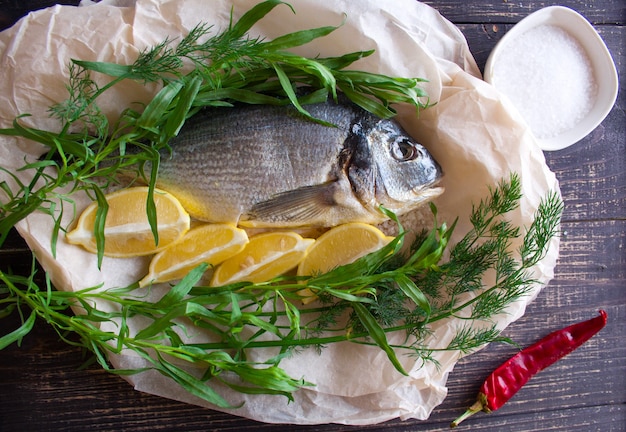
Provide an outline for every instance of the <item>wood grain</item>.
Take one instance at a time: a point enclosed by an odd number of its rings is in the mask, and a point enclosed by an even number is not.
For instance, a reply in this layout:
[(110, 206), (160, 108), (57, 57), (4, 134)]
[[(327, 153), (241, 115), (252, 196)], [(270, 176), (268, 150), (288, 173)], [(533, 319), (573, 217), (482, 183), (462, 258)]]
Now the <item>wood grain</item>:
[[(601, 307), (609, 313), (609, 323), (603, 331), (574, 353), (536, 376), (502, 409), (489, 415), (480, 413), (457, 430), (488, 431), (626, 431), (626, 421), (626, 272), (626, 98), (624, 94), (626, 70), (625, 40), (626, 4), (622, 1), (560, 1), (581, 12), (596, 26), (611, 51), (619, 71), (621, 88), (616, 105), (602, 125), (579, 143), (565, 150), (546, 153), (547, 163), (557, 175), (566, 207), (562, 227), (561, 253), (554, 278), (530, 305), (522, 318), (506, 329), (505, 334), (524, 346), (567, 324), (593, 317)], [(102, 431), (230, 431), (277, 431), (287, 429), (297, 431), (447, 431), (449, 422), (471, 404), (483, 378), (516, 350), (507, 345), (492, 345), (460, 361), (449, 377), (449, 395), (426, 422), (393, 420), (380, 425), (355, 428), (340, 425), (290, 426), (267, 425), (137, 392), (121, 378), (107, 373), (95, 366), (79, 369), (86, 359), (81, 351), (60, 341), (59, 336), (43, 324), (38, 324), (20, 347), (12, 346), (0, 352), (0, 431), (80, 431), (91, 429)], [(532, 11), (557, 2), (538, 2), (438, 0), (428, 2), (462, 29), (481, 69), (494, 45), (511, 26)], [(0, 269), (4, 271), (9, 265), (19, 273), (29, 273), (31, 258), (22, 240), (15, 234), (0, 250)], [(7, 10), (15, 17), (46, 2), (0, 2), (0, 17), (4, 19)], [(0, 320), (0, 335), (18, 326), (17, 315)]]
[(525, 1), (503, 0), (499, 1), (487, 0), (475, 0), (466, 2), (457, 0), (436, 0), (423, 2), (437, 9), (441, 14), (454, 23), (461, 24), (515, 23), (522, 19), (532, 12), (543, 7), (554, 5), (559, 5), (571, 8), (583, 14), (594, 25), (604, 24), (621, 25), (626, 21), (626, 8), (623, 2), (610, 0), (596, 1), (575, 0), (551, 1), (539, 1), (529, 0)]

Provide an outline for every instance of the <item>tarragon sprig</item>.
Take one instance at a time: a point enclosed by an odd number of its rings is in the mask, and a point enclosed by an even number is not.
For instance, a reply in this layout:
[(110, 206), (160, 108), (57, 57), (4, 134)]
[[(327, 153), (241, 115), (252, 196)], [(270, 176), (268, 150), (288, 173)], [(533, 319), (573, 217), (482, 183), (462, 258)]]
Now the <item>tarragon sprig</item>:
[[(524, 233), (510, 225), (505, 216), (518, 205), (521, 189), (519, 178), (514, 174), (509, 181), (502, 181), (483, 202), (474, 208), (470, 219), (472, 227), (455, 245), (448, 244), (455, 225), (435, 222), (434, 227), (418, 235), (408, 249), (403, 243), (407, 235), (400, 226), (400, 234), (385, 248), (325, 274), (303, 277), (285, 276), (263, 283), (242, 282), (220, 287), (205, 287), (197, 284), (207, 265), (198, 267), (156, 301), (149, 301), (134, 286), (103, 290), (94, 288), (73, 292), (58, 292), (47, 286), (41, 288), (30, 278), (15, 278), (0, 272), (0, 290), (6, 295), (0, 302), (0, 316), (17, 311), (24, 314), (22, 327), (0, 338), (0, 348), (21, 340), (29, 331), (37, 316), (45, 320), (66, 339), (68, 331), (79, 337), (66, 340), (92, 350), (98, 362), (113, 373), (130, 374), (145, 370), (111, 370), (107, 354), (133, 353), (146, 359), (146, 368), (157, 370), (193, 394), (221, 407), (237, 406), (238, 402), (225, 400), (212, 383), (218, 382), (242, 393), (280, 395), (290, 398), (301, 386), (310, 386), (305, 377), (290, 377), (280, 366), (286, 356), (298, 356), (298, 351), (310, 347), (321, 351), (330, 344), (347, 341), (375, 346), (383, 350), (399, 373), (406, 374), (398, 356), (405, 354), (415, 356), (417, 361), (435, 361), (434, 352), (447, 350), (467, 353), (493, 341), (511, 342), (493, 325), (489, 325), (490, 319), (533, 289), (538, 282), (528, 271), (545, 255), (558, 228), (562, 206), (557, 194), (551, 192), (540, 205), (533, 223)], [(434, 346), (426, 343), (432, 324), (445, 319), (466, 319), (473, 317), (446, 346)], [(304, 286), (313, 292), (319, 300), (314, 306), (302, 307)], [(272, 348), (264, 360), (248, 361), (251, 351)], [(132, 317), (146, 324), (131, 334), (127, 323)], [(198, 328), (207, 334), (208, 341), (187, 340)], [(98, 300), (117, 306), (113, 312), (107, 312), (97, 309)], [(485, 285), (484, 274), (494, 271), (499, 274), (492, 285)], [(403, 334), (400, 345), (387, 336)], [(521, 238), (522, 247), (516, 251), (511, 244)], [(475, 293), (471, 300), (463, 300), (462, 293)], [(484, 321), (487, 326), (471, 326), (475, 321)], [(70, 307), (86, 312), (74, 316)], [(468, 269), (472, 261), (479, 263), (478, 268)], [(451, 257), (442, 263), (446, 249)], [(495, 241), (498, 247), (483, 246)]]
[[(267, 0), (253, 7), (225, 29), (214, 33), (211, 26), (201, 23), (178, 41), (168, 39), (141, 52), (136, 60), (128, 65), (72, 59), (69, 70), (68, 99), (53, 106), (50, 111), (60, 122), (60, 131), (48, 131), (22, 125), (19, 116), (10, 128), (0, 130), (0, 134), (22, 137), (43, 144), (48, 150), (39, 161), (28, 163), (20, 171), (32, 172), (33, 181), (23, 184), (19, 181), (17, 190), (10, 188), (8, 183), (1, 183), (0, 188), (7, 196), (0, 201), (0, 246), (4, 241), (9, 231), (16, 223), (35, 210), (49, 209), (59, 197), (56, 191), (69, 186), (70, 192), (61, 196), (67, 203), (72, 201), (71, 194), (77, 190), (86, 191), (104, 207), (102, 188), (115, 181), (120, 170), (134, 169), (143, 175), (142, 164), (149, 160), (153, 169), (147, 182), (153, 191), (158, 170), (159, 152), (197, 110), (206, 106), (231, 106), (236, 102), (255, 104), (292, 104), (305, 115), (310, 116), (305, 104), (336, 97), (338, 91), (342, 91), (356, 103), (382, 117), (394, 116), (393, 103), (408, 103), (418, 108), (426, 106), (427, 98), (420, 86), (422, 79), (389, 77), (367, 72), (345, 69), (361, 58), (371, 55), (374, 51), (359, 51), (336, 57), (307, 58), (293, 54), (289, 50), (330, 34), (338, 26), (328, 26), (293, 32), (269, 41), (248, 35), (250, 28), (283, 2), (276, 0)], [(118, 120), (111, 125), (98, 105), (99, 97), (124, 80), (157, 84), (160, 89), (150, 102), (140, 110), (128, 107), (121, 112)], [(156, 215), (151, 194), (148, 199), (148, 215), (152, 226), (156, 228)], [(300, 95), (299, 87), (310, 88), (306, 95)], [(55, 219), (60, 220), (59, 213), (49, 212)], [(103, 237), (100, 231), (96, 236), (101, 244)], [(107, 216), (103, 210), (98, 218)], [(138, 151), (126, 151), (131, 147)]]

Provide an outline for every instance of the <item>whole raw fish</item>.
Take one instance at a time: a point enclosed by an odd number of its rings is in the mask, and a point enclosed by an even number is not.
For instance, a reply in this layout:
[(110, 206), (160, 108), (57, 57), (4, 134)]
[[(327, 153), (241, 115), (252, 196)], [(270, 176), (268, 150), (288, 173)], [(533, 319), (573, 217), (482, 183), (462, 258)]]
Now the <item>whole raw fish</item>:
[(188, 120), (177, 137), (170, 141), (171, 152), (163, 152), (159, 168), (157, 186), (175, 195), (193, 218), (210, 222), (227, 222), (249, 227), (332, 226), (348, 222), (378, 223), (386, 219), (379, 209), (381, 205), (400, 215), (440, 194), (443, 189), (435, 186), (441, 177), (441, 168), (424, 147), (416, 142), (393, 121), (383, 120), (347, 102), (306, 105), (312, 116), (337, 126), (332, 128), (306, 119), (292, 107), (257, 105), (233, 108), (205, 109)]

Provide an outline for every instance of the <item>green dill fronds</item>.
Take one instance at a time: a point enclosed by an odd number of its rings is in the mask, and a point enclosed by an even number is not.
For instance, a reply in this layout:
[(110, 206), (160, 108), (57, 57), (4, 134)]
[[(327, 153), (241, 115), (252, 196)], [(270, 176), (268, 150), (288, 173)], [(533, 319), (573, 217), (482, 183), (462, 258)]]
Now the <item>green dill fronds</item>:
[(99, 108), (93, 101), (100, 90), (97, 83), (91, 79), (89, 72), (72, 61), (69, 66), (69, 82), (66, 86), (69, 96), (66, 100), (52, 106), (49, 110), (52, 116), (60, 120), (63, 125), (69, 128), (71, 124), (73, 132), (77, 132), (76, 128), (80, 127), (80, 132), (86, 135), (95, 132), (96, 136), (101, 137), (106, 137), (108, 133), (108, 119), (102, 113)]
[[(0, 347), (18, 342), (29, 332), (36, 317), (46, 320), (67, 342), (88, 348), (105, 370), (121, 374), (139, 373), (147, 368), (156, 370), (175, 381), (189, 392), (218, 406), (236, 407), (236, 402), (227, 401), (211, 387), (216, 380), (237, 391), (245, 393), (279, 395), (290, 398), (293, 392), (310, 383), (289, 377), (279, 366), (282, 360), (310, 347), (322, 352), (328, 345), (346, 341), (374, 346), (384, 351), (398, 373), (406, 373), (398, 360), (402, 353), (415, 357), (416, 361), (437, 363), (435, 354), (443, 349), (468, 353), (491, 342), (511, 342), (500, 335), (496, 325), (484, 323), (527, 293), (536, 282), (529, 273), (531, 259), (525, 261), (508, 249), (491, 245), (507, 245), (520, 231), (503, 225), (500, 212), (514, 208), (507, 201), (518, 194), (503, 181), (494, 192), (495, 200), (487, 200), (475, 208), (472, 219), (476, 224), (453, 249), (462, 248), (445, 263), (439, 263), (451, 234), (445, 223), (437, 224), (406, 251), (402, 248), (403, 232), (385, 248), (325, 274), (308, 277), (283, 276), (262, 284), (242, 282), (220, 287), (197, 286), (207, 265), (199, 266), (155, 303), (134, 293), (134, 286), (109, 290), (87, 289), (75, 292), (58, 292), (48, 287), (40, 288), (30, 279), (0, 273), (1, 315), (19, 312), (23, 314), (23, 326), (0, 339)], [(546, 233), (556, 233), (562, 202), (552, 193), (540, 206), (533, 226), (525, 234), (524, 242), (534, 257), (544, 255), (549, 242)], [(462, 316), (466, 325), (460, 326), (451, 342), (445, 347), (427, 345), (433, 323)], [(135, 370), (113, 370), (107, 362), (107, 353), (119, 353), (125, 350), (133, 351), (146, 360), (146, 367)], [(321, 301), (311, 307), (302, 307), (298, 293), (304, 286), (316, 291)], [(266, 361), (252, 363), (248, 361), (250, 350), (274, 348)], [(472, 269), (471, 291), (476, 295), (462, 304), (457, 301), (469, 285), (462, 271)], [(182, 336), (197, 333), (198, 328), (205, 332), (210, 341), (202, 343), (187, 343)], [(386, 335), (404, 331), (404, 342), (391, 345)], [(143, 326), (131, 334), (128, 323), (130, 317), (140, 317)], [(100, 300), (117, 306), (111, 311), (101, 311), (95, 306)], [(481, 277), (490, 272), (496, 276), (494, 285), (486, 285)], [(469, 266), (472, 257), (479, 262), (482, 273)], [(70, 311), (72, 306), (79, 306), (85, 313), (74, 316)], [(110, 322), (114, 330), (104, 331), (97, 323)], [(201, 379), (187, 369), (201, 369)], [(65, 335), (69, 332), (78, 337), (70, 339)], [(501, 238), (493, 243), (494, 233)]]
[(472, 326), (466, 325), (457, 330), (455, 335), (448, 345), (445, 349), (446, 350), (458, 351), (464, 354), (467, 354), (488, 344), (494, 342), (499, 342), (512, 343), (512, 341), (508, 338), (500, 336), (501, 331), (494, 325), (484, 328), (476, 328)]
[[(188, 118), (203, 106), (232, 106), (234, 102), (254, 104), (292, 104), (305, 115), (310, 117), (305, 107), (307, 103), (320, 102), (342, 90), (356, 103), (382, 117), (395, 115), (389, 104), (407, 103), (419, 108), (424, 107), (426, 96), (419, 86), (423, 79), (390, 77), (344, 69), (373, 51), (361, 51), (330, 58), (305, 58), (287, 51), (334, 32), (338, 26), (327, 26), (293, 32), (268, 41), (250, 37), (247, 32), (256, 23), (278, 6), (292, 7), (282, 2), (270, 0), (258, 4), (223, 31), (213, 33), (213, 27), (201, 22), (179, 41), (168, 38), (154, 46), (143, 50), (131, 65), (73, 59), (69, 67), (68, 99), (50, 107), (50, 113), (60, 121), (60, 133), (22, 126), (17, 118), (12, 128), (0, 130), (0, 134), (23, 137), (45, 145), (50, 149), (45, 158), (50, 167), (56, 168), (56, 177), (45, 175), (41, 166), (27, 165), (21, 170), (33, 172), (33, 182), (18, 192), (10, 192), (11, 200), (0, 209), (0, 245), (10, 229), (20, 220), (40, 207), (35, 201), (49, 202), (59, 187), (71, 185), (72, 193), (81, 189), (95, 196), (105, 187), (118, 182), (117, 174), (121, 171), (130, 171), (143, 176), (143, 165), (149, 162), (153, 169), (147, 182), (152, 189), (156, 181), (159, 153), (178, 132)], [(123, 109), (118, 120), (111, 125), (98, 105), (99, 97), (124, 80), (161, 84), (161, 89), (141, 112), (129, 108)], [(294, 89), (307, 86), (311, 91), (301, 97)], [(43, 186), (36, 182), (45, 178)], [(149, 223), (156, 225), (152, 216)]]
[(563, 210), (563, 203), (559, 195), (555, 192), (551, 192), (540, 204), (537, 214), (524, 238), (524, 242), (520, 249), (520, 253), (524, 265), (529, 267), (539, 262), (545, 256), (550, 242), (559, 233), (560, 221)]

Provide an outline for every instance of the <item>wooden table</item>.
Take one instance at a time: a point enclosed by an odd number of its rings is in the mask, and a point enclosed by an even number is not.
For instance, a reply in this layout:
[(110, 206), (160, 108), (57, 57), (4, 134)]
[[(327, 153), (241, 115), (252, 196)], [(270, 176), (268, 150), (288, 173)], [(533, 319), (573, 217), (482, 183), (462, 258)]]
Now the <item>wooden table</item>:
[[(609, 323), (605, 329), (580, 349), (534, 378), (502, 409), (490, 415), (480, 413), (462, 425), (458, 430), (537, 431), (626, 431), (626, 425), (626, 194), (626, 95), (622, 89), (615, 106), (601, 126), (580, 142), (565, 150), (545, 154), (549, 165), (559, 178), (565, 203), (561, 255), (554, 279), (528, 308), (525, 316), (506, 329), (505, 334), (525, 347), (551, 331), (567, 324), (593, 317), (601, 307), (609, 313)], [(94, 366), (79, 370), (85, 359), (82, 352), (61, 342), (56, 333), (39, 323), (20, 347), (12, 346), (0, 352), (0, 431), (141, 431), (244, 430), (345, 431), (355, 430), (388, 431), (445, 430), (453, 419), (472, 403), (483, 379), (501, 362), (516, 351), (511, 346), (493, 345), (459, 363), (449, 378), (449, 396), (427, 421), (392, 421), (379, 425), (355, 428), (338, 425), (287, 427), (263, 424), (137, 392), (121, 379)], [(531, 12), (554, 3), (533, 1), (440, 0), (425, 2), (436, 8), (463, 31), (481, 69), (495, 44), (511, 26)], [(564, 0), (561, 4), (578, 10), (593, 23), (607, 44), (617, 65), (623, 90), (626, 76), (626, 4), (621, 0)], [(0, 269), (11, 267), (17, 272), (28, 272), (31, 257), (21, 239), (15, 234), (0, 250)], [(49, 6), (53, 1), (0, 1), (0, 25), (7, 26), (29, 10)], [(19, 325), (16, 316), (0, 320), (0, 335)], [(59, 2), (74, 5), (78, 1)]]

